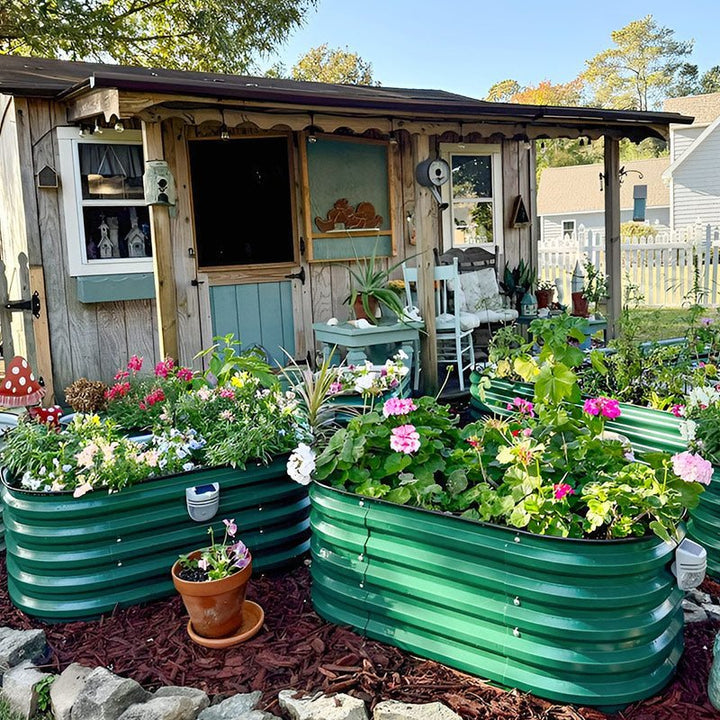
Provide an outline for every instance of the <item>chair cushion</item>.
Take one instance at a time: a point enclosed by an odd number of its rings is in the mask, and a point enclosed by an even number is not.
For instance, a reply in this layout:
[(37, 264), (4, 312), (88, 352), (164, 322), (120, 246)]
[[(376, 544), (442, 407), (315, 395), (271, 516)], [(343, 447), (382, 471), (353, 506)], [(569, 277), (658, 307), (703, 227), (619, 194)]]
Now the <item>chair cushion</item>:
[(481, 310), (474, 314), (478, 320), (478, 324), (494, 323), (499, 322), (508, 322), (517, 319), (518, 315), (518, 311), (511, 309), (503, 309), (499, 310)]
[[(473, 313), (460, 312), (460, 327), (462, 331), (472, 330), (478, 327), (481, 322), (478, 315)], [(443, 331), (454, 331), (455, 327), (455, 319), (454, 315), (445, 313), (436, 317), (436, 329)]]
[(494, 268), (483, 268), (472, 272), (464, 273), (459, 276), (461, 292), (461, 308), (466, 311), (474, 313), (479, 311), (503, 309), (503, 302), (500, 294)]

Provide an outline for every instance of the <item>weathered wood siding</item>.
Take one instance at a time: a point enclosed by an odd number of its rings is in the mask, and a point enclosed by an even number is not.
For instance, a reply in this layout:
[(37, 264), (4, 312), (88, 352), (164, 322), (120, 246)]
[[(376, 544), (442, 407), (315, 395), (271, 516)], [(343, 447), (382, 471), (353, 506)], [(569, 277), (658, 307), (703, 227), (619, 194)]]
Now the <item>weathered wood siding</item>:
[[(39, 238), (43, 264), (54, 381), (57, 395), (62, 399), (62, 390), (74, 380), (80, 377), (110, 381), (118, 368), (134, 353), (144, 357), (148, 365), (158, 360), (157, 337), (154, 304), (152, 300), (82, 304), (77, 299), (76, 279), (69, 276), (63, 207), (61, 200), (61, 191), (37, 189), (33, 183), (32, 196), (24, 198), (29, 215), (35, 207), (35, 231)], [(32, 148), (33, 175), (46, 164), (60, 172), (57, 136), (53, 129), (66, 125), (64, 108), (54, 103), (31, 99), (27, 102), (29, 142)]]

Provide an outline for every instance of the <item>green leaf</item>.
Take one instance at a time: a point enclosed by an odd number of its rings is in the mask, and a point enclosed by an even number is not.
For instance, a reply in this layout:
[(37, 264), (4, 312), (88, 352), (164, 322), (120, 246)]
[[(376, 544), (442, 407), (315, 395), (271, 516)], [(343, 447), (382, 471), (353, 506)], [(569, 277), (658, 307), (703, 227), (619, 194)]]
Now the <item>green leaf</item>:
[(541, 402), (546, 398), (551, 399), (554, 403), (559, 403), (571, 396), (574, 388), (576, 387), (577, 377), (573, 371), (562, 363), (557, 363), (551, 364), (549, 361), (542, 366), (535, 382), (535, 398), (537, 402)]
[(667, 542), (672, 542), (672, 539), (666, 527), (658, 520), (655, 520), (649, 523), (650, 529), (660, 538)]
[(463, 492), (468, 486), (467, 472), (463, 469), (456, 469), (447, 477), (446, 484), (448, 490), (453, 496)]
[(412, 456), (402, 453), (396, 452), (387, 456), (384, 463), (381, 477), (385, 477), (399, 474), (412, 463)]
[(404, 487), (399, 487), (392, 490), (383, 498), (388, 501), (403, 505), (408, 503), (412, 497), (412, 493), (409, 487), (403, 486)]

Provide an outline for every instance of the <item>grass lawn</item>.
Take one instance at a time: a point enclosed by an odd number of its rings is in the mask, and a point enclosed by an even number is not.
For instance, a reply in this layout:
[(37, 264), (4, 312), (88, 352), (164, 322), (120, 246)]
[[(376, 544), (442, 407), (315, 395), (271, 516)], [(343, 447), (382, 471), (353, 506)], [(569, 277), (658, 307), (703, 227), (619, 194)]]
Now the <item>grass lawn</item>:
[[(640, 308), (632, 311), (634, 317), (641, 322), (638, 339), (642, 341), (652, 341), (685, 336), (687, 329), (687, 310), (683, 308), (670, 308), (666, 309), (648, 308)], [(714, 310), (708, 308), (708, 315), (715, 315)]]

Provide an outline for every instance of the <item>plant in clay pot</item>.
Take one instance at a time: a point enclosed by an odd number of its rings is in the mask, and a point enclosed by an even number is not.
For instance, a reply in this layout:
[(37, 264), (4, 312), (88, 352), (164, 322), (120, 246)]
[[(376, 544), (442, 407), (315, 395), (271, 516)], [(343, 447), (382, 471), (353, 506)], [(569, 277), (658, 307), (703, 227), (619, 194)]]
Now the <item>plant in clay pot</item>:
[(401, 298), (395, 290), (389, 285), (392, 272), (401, 266), (405, 259), (384, 269), (378, 262), (375, 251), (369, 258), (356, 258), (356, 266), (348, 268), (352, 286), (351, 292), (344, 302), (352, 308), (356, 319), (365, 319), (373, 324), (377, 324), (377, 318), (383, 307), (388, 309), (398, 319), (403, 317), (404, 310)]
[(555, 284), (550, 281), (543, 280), (538, 282), (537, 290), (535, 292), (538, 309), (549, 308), (552, 301), (555, 290)]
[(262, 610), (258, 605), (245, 600), (247, 585), (252, 572), (252, 556), (242, 541), (236, 540), (237, 526), (234, 519), (224, 519), (223, 523), (225, 528), (223, 540), (216, 543), (213, 527), (208, 528), (211, 545), (182, 556), (172, 566), (172, 578), (176, 589), (180, 594), (190, 617), (188, 632), (194, 641), (210, 647), (224, 647), (248, 639), (259, 630), (264, 616)]

